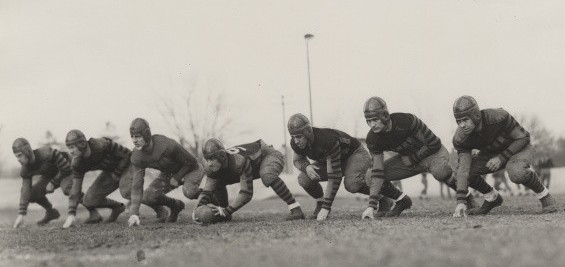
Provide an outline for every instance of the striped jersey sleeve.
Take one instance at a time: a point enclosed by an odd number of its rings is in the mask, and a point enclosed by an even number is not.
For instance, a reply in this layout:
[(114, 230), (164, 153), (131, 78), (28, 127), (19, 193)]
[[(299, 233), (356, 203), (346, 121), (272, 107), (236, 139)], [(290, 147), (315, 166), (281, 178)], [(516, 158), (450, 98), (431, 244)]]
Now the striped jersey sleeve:
[(130, 208), (131, 214), (135, 215), (139, 215), (139, 211), (141, 203), (143, 196), (143, 188), (145, 173), (145, 166), (138, 166), (134, 163), (133, 172), (133, 178), (131, 192), (131, 201)]
[(183, 166), (175, 174), (171, 177), (175, 179), (182, 185), (182, 180), (185, 175), (196, 168), (198, 164), (196, 159), (183, 147), (179, 143), (175, 142), (174, 147), (172, 151), (172, 158)]
[(428, 128), (426, 124), (417, 117), (413, 115), (413, 120), (410, 129), (414, 136), (422, 142), (423, 146), (417, 151), (408, 155), (413, 165), (428, 157), (432, 155), (441, 149), (441, 140)]
[(310, 165), (310, 163), (307, 158), (306, 156), (294, 152), (293, 161), (294, 166), (299, 170), (302, 172), (304, 172), (306, 171), (306, 167)]
[(341, 166), (341, 147), (339, 141), (336, 140), (333, 145), (331, 149), (329, 154), (326, 159), (327, 161), (327, 169), (328, 181), (325, 193), (324, 200), (322, 207), (329, 210), (331, 207), (341, 184), (343, 173)]
[(55, 149), (53, 149), (50, 156), (52, 164), (53, 164), (57, 167), (59, 171), (59, 175), (56, 176), (51, 182), (56, 186), (60, 185), (61, 180), (66, 177), (70, 175), (72, 173), (70, 160), (66, 157), (65, 157), (63, 153)]
[(472, 156), (471, 151), (463, 150), (458, 151), (458, 163), (457, 168), (455, 173), (456, 181), (456, 186), (457, 190), (456, 193), (457, 203), (466, 203), (466, 197), (468, 193), (468, 182), (471, 164), (472, 160)]
[(525, 148), (530, 142), (530, 134), (509, 114), (507, 114), (507, 118), (504, 120), (503, 129), (504, 133), (512, 139), (513, 141), (506, 149), (499, 154), (499, 156), (504, 162), (508, 161), (511, 157)]
[(249, 202), (252, 198), (253, 194), (253, 181), (252, 170), (250, 162), (246, 159), (242, 168), (242, 172), (240, 178), (240, 190), (235, 200), (225, 209), (231, 214), (239, 209)]
[(368, 180), (368, 185), (370, 189), (369, 203), (369, 207), (376, 209), (378, 208), (379, 192), (383, 182), (385, 180), (384, 169), (384, 154), (382, 153), (376, 154), (372, 153), (372, 160), (373, 164), (372, 165), (371, 174)]
[(129, 165), (130, 163), (131, 151), (123, 146), (114, 141), (110, 140), (109, 143), (109, 153), (117, 158), (120, 158), (120, 160), (113, 172), (118, 178)]
[(22, 185), (21, 190), (19, 207), (18, 214), (22, 215), (26, 215), (27, 213), (27, 209), (30, 201), (32, 188), (32, 178), (30, 177), (22, 177)]

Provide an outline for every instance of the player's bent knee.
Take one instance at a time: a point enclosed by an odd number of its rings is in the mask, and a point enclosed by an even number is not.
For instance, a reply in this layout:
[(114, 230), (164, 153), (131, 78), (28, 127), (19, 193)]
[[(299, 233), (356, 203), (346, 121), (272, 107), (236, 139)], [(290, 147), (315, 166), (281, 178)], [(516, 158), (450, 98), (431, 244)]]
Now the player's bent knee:
[(92, 208), (96, 207), (97, 202), (98, 203), (97, 199), (96, 199), (91, 195), (90, 194), (86, 194), (83, 198), (83, 202), (82, 203), (85, 207)]
[(351, 193), (356, 193), (360, 191), (363, 185), (355, 182), (344, 182), (344, 186), (347, 191)]
[(302, 172), (301, 172), (298, 177), (298, 181), (300, 186), (303, 187), (307, 187), (313, 184), (314, 182), (310, 179), (306, 173)]
[(198, 198), (200, 194), (200, 191), (198, 187), (196, 186), (183, 186), (182, 190), (185, 197), (192, 200)]
[(449, 166), (445, 166), (447, 167), (443, 167), (433, 168), (430, 170), (433, 177), (437, 180), (441, 182), (443, 182), (448, 181), (451, 177), (453, 172)]
[(512, 162), (507, 165), (506, 168), (509, 177), (512, 182), (519, 184), (523, 183), (530, 174), (531, 170), (528, 169), (528, 165), (524, 162), (520, 161), (516, 162)]

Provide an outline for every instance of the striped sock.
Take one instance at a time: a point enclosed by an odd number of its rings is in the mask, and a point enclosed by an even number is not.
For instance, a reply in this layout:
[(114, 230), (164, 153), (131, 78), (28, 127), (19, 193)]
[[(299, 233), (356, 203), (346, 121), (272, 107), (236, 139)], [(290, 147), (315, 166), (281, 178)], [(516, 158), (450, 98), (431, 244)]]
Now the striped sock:
[(524, 182), (522, 182), (522, 184), (536, 193), (540, 193), (545, 190), (543, 189), (545, 188), (539, 179), (536, 173), (530, 170), (528, 175)]
[(323, 190), (320, 184), (316, 182), (313, 182), (308, 185), (309, 186), (303, 187), (306, 192), (315, 199), (318, 199), (323, 197)]
[(363, 185), (358, 192), (359, 193), (366, 195), (370, 195), (370, 189), (367, 185)]
[(291, 193), (283, 181), (279, 178), (277, 178), (271, 185), (272, 190), (288, 205), (295, 203), (296, 201)]
[(394, 200), (398, 199), (402, 194), (402, 192), (395, 187), (390, 181), (385, 181), (383, 184), (379, 193), (382, 195)]
[(95, 206), (101, 208), (114, 208), (122, 205), (122, 203), (116, 201), (108, 198), (104, 198), (99, 205)]
[(452, 176), (453, 177), (447, 178), (449, 179), (444, 182), (447, 186), (455, 191), (457, 191), (456, 179)]
[(163, 205), (168, 207), (171, 209), (175, 208), (177, 203), (175, 199), (164, 195), (160, 197), (157, 205)]
[(482, 177), (478, 175), (474, 175), (469, 177), (469, 187), (470, 187), (478, 191), (483, 194), (486, 194), (492, 191), (493, 189)]
[(41, 206), (46, 210), (51, 210), (53, 207), (49, 200), (45, 197), (47, 196), (43, 196), (39, 198), (34, 201)]

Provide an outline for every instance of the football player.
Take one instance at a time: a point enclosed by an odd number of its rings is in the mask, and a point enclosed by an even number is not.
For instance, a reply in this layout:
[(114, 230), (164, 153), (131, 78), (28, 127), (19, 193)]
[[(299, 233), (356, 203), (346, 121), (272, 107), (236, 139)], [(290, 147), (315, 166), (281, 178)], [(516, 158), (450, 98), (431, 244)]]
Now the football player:
[[(405, 179), (428, 171), (435, 179), (446, 184), (451, 188), (456, 189), (456, 183), (452, 175), (452, 170), (449, 164), (449, 154), (447, 150), (442, 144), (440, 139), (415, 115), (408, 113), (389, 113), (386, 103), (382, 98), (374, 96), (368, 99), (364, 105), (364, 116), (370, 128), (366, 140), (368, 149), (371, 153), (373, 162), (371, 175), (369, 180), (371, 189), (371, 198), (374, 199), (376, 192), (379, 192), (383, 182)], [(403, 210), (408, 209), (412, 206), (412, 200), (403, 193), (395, 196), (396, 204), (388, 216), (398, 216)], [(390, 151), (399, 153), (385, 161), (383, 151)], [(470, 203), (474, 203), (473, 196), (465, 195), (464, 200)], [(371, 214), (373, 209), (370, 204), (365, 213)]]
[[(131, 156), (131, 160), (133, 167), (133, 175), (130, 210), (132, 214), (127, 222), (131, 226), (140, 225), (139, 212), (140, 203), (142, 203), (151, 207), (159, 214), (164, 205), (170, 209), (166, 222), (176, 222), (180, 213), (185, 207), (184, 202), (180, 200), (166, 196), (167, 193), (182, 185), (183, 194), (190, 199), (197, 199), (200, 192), (198, 188), (204, 175), (204, 168), (189, 152), (176, 141), (165, 136), (156, 134), (152, 136), (149, 124), (145, 119), (137, 118), (132, 121), (130, 128), (130, 134), (135, 147)], [(159, 175), (149, 186), (144, 192), (143, 187), (146, 167), (161, 171)]]
[[(23, 224), (29, 202), (37, 203), (45, 209), (45, 216), (36, 223), (39, 225), (43, 225), (60, 217), (59, 211), (52, 206), (51, 202), (47, 199), (46, 194), (51, 193), (60, 186), (64, 194), (68, 196), (71, 190), (72, 182), (70, 162), (68, 154), (49, 147), (43, 147), (33, 150), (27, 140), (23, 138), (18, 138), (13, 142), (12, 149), (14, 154), (21, 166), (20, 174), (22, 178), (22, 183), (18, 215), (14, 224), (14, 228), (18, 228)], [(40, 175), (39, 181), (32, 185), (32, 176)]]
[[(281, 152), (268, 145), (262, 140), (225, 149), (223, 145), (219, 140), (212, 138), (205, 142), (203, 149), (203, 155), (207, 162), (206, 166), (207, 180), (197, 206), (205, 205), (210, 203), (216, 206), (217, 214), (227, 219), (231, 218), (232, 214), (250, 201), (253, 195), (253, 180), (260, 178), (264, 185), (271, 188), (288, 206), (290, 213), (286, 218), (288, 220), (304, 219), (305, 217), (300, 207), (300, 204), (296, 201), (284, 182), (279, 176), (283, 170), (284, 164), (284, 158)], [(240, 183), (240, 190), (238, 196), (232, 203), (228, 205), (228, 197), (226, 187), (227, 185)]]
[[(125, 209), (124, 204), (106, 197), (120, 187), (121, 196), (126, 196), (131, 187), (122, 178), (126, 176), (131, 176), (130, 159), (131, 151), (108, 138), (91, 138), (87, 140), (84, 134), (80, 130), (74, 129), (68, 132), (65, 141), (72, 157), (73, 184), (69, 201), (69, 214), (62, 228), (68, 228), (72, 226), (76, 223), (76, 208), (82, 197), (82, 203), (90, 212), (90, 216), (84, 223), (91, 224), (98, 223), (103, 220), (102, 216), (95, 210), (98, 208), (107, 208), (111, 209), (111, 213), (106, 222), (114, 222)], [(102, 171), (95, 180), (84, 195), (82, 193), (82, 184), (86, 172), (100, 170)]]
[[(479, 176), (505, 168), (512, 182), (523, 185), (532, 190), (540, 201), (542, 206), (542, 213), (549, 213), (557, 211), (555, 200), (544, 185), (540, 181), (536, 173), (529, 168), (535, 151), (530, 142), (530, 135), (508, 112), (502, 109), (488, 109), (480, 110), (476, 100), (470, 96), (462, 96), (457, 99), (453, 106), (453, 111), (458, 127), (453, 138), (453, 144), (458, 153), (457, 186), (457, 199), (458, 203), (455, 210), (454, 217), (464, 216), (467, 209), (465, 198), (470, 185), (484, 195), (485, 200), (480, 208), (470, 209), (468, 214), (487, 214), (494, 208), (501, 205), (503, 201), (502, 196)], [(478, 149), (479, 153), (473, 157), (471, 153), (473, 149)]]

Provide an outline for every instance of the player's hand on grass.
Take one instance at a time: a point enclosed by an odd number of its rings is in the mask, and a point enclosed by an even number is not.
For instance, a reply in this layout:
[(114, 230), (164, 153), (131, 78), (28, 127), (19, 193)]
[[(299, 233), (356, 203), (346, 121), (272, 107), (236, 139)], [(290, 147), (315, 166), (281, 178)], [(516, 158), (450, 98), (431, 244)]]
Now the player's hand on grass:
[(64, 224), (63, 223), (63, 228), (69, 228), (75, 225), (76, 221), (77, 220), (75, 215), (68, 215), (68, 216)]
[(19, 214), (16, 219), (13, 227), (16, 228), (17, 228), (23, 225), (24, 221), (24, 215)]
[(51, 182), (49, 182), (46, 187), (46, 192), (49, 193), (53, 193), (55, 189), (55, 185)]
[(467, 217), (467, 208), (466, 204), (460, 203), (458, 203), (455, 209), (455, 211), (453, 215), (454, 218)]
[(368, 207), (362, 214), (362, 219), (374, 219), (374, 208), (370, 207)]
[(196, 219), (196, 215), (195, 213), (196, 209), (195, 208), (192, 212), (192, 218), (193, 222), (198, 223), (196, 224), (201, 224), (203, 223), (199, 221), (197, 217)]
[(486, 165), (489, 170), (494, 171), (492, 172), (499, 170), (502, 166), (502, 160), (497, 156), (489, 160)]
[(328, 216), (330, 211), (328, 209), (322, 208), (318, 214), (317, 216), (317, 220), (320, 221), (326, 220)]
[(229, 214), (226, 210), (225, 208), (221, 207), (216, 207), (216, 211), (215, 215), (225, 217), (223, 218), (227, 218)]
[(320, 175), (318, 174), (316, 170), (317, 170), (320, 168), (314, 165), (308, 165), (306, 168), (306, 172), (309, 178), (313, 180), (314, 181), (320, 181), (321, 179)]
[(135, 226), (139, 226), (140, 224), (140, 220), (138, 215), (133, 214), (129, 217), (128, 222), (128, 226), (130, 227)]

